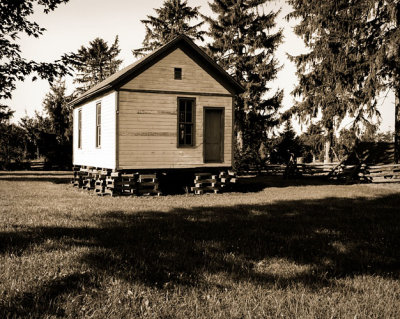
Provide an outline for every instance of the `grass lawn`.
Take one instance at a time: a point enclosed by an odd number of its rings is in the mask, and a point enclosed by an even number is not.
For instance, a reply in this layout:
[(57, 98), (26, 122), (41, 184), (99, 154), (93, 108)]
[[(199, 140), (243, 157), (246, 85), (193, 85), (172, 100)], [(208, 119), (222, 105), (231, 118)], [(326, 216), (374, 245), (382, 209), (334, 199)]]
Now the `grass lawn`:
[(310, 180), (284, 181), (278, 177), (271, 178), (245, 179), (238, 186), (238, 192), (203, 195), (182, 195), (155, 197), (100, 197), (73, 188), (68, 182), (69, 172), (0, 172), (0, 318), (28, 317), (33, 318), (81, 317), (104, 318), (400, 318), (400, 185), (331, 185)]

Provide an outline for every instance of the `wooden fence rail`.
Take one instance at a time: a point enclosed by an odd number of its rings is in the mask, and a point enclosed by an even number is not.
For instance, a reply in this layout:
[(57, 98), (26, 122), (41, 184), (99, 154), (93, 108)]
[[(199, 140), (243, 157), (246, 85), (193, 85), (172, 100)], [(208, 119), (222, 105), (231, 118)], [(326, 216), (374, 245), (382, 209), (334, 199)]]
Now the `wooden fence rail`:
[[(353, 180), (358, 180), (370, 182), (400, 182), (400, 164), (374, 165), (368, 165), (364, 164), (358, 165), (345, 165), (341, 163), (333, 163), (325, 164), (323, 163), (319, 164), (296, 164), (292, 170), (294, 171), (294, 175), (303, 176), (326, 176), (334, 179)], [(288, 173), (288, 169), (287, 165), (280, 165), (267, 165), (260, 169), (253, 168), (242, 172), (242, 174), (258, 174), (282, 176)]]
[(366, 167), (365, 172), (361, 172), (361, 174), (364, 173), (364, 176), (369, 177), (372, 182), (400, 182), (400, 164), (386, 164), (388, 165), (384, 165), (368, 166)]

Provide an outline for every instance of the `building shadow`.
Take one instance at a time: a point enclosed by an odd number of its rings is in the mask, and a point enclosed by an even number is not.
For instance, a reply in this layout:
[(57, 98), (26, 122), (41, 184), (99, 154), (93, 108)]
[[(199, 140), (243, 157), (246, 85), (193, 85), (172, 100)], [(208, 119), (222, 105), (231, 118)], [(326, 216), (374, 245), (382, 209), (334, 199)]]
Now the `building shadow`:
[(63, 184), (70, 183), (72, 179), (72, 173), (67, 171), (54, 172), (34, 171), (14, 171), (12, 172), (4, 171), (0, 173), (0, 181), (5, 181), (28, 182), (49, 182), (57, 184)]
[(232, 185), (232, 191), (244, 193), (258, 192), (271, 187), (276, 187), (280, 188), (296, 186), (327, 185), (339, 185), (344, 183), (341, 181), (329, 179), (327, 176), (305, 176), (293, 178), (284, 178), (283, 176), (261, 175), (250, 175), (248, 176), (241, 176), (238, 180), (236, 184)]
[[(298, 284), (313, 290), (332, 284), (331, 280), (342, 277), (371, 274), (398, 279), (400, 274), (400, 194), (374, 198), (328, 198), (313, 200), (279, 201), (267, 204), (209, 207), (179, 208), (166, 212), (149, 212), (129, 213), (122, 211), (110, 211), (102, 215), (92, 216), (97, 225), (93, 227), (27, 227), (12, 231), (0, 233), (0, 254), (20, 255), (29, 250), (32, 245), (40, 245), (49, 240), (56, 241), (52, 249), (64, 250), (84, 246), (87, 252), (80, 256), (80, 261), (96, 276), (117, 278), (132, 283), (138, 283), (160, 289), (167, 289), (178, 286), (195, 286), (201, 289), (209, 287), (205, 274), (223, 274), (236, 281), (249, 281), (260, 285), (286, 288)], [(65, 291), (77, 291), (86, 285), (93, 285), (86, 277), (71, 274), (71, 278), (49, 282), (33, 291), (18, 295), (5, 305), (1, 305), (0, 317), (17, 310), (22, 315), (32, 307), (31, 294), (42, 296), (50, 306), (33, 310), (56, 315), (54, 297)]]

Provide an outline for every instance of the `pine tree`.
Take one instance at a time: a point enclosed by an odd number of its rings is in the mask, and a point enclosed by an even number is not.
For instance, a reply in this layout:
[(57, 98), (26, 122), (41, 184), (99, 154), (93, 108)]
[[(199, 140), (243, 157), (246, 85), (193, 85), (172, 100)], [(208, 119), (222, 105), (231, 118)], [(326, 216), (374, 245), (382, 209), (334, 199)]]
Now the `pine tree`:
[[(388, 88), (393, 88), (399, 97), (399, 74), (400, 12), (399, 0), (362, 0), (358, 1), (344, 0), (322, 2), (317, 0), (304, 1), (298, 0), (288, 0), (295, 10), (288, 17), (301, 18), (300, 22), (295, 29), (296, 34), (302, 37), (310, 52), (293, 58), (297, 65), (300, 82), (293, 94), (302, 96), (302, 101), (292, 110), (303, 119), (316, 117), (321, 112), (323, 125), (331, 137), (334, 129), (338, 127), (345, 115), (353, 116), (355, 125), (368, 123), (374, 115), (379, 115), (377, 108), (377, 98), (379, 93)], [(400, 109), (398, 101), (396, 107), (396, 114), (397, 150), (399, 150), (400, 136)]]
[(81, 46), (81, 48), (75, 53), (64, 54), (63, 58), (64, 62), (72, 67), (76, 72), (76, 76), (73, 83), (83, 84), (77, 88), (77, 93), (83, 93), (98, 83), (102, 81), (117, 71), (122, 61), (117, 58), (120, 51), (118, 37), (117, 35), (113, 44), (109, 47), (107, 42), (101, 38), (97, 38), (90, 42), (88, 47)]
[(56, 135), (57, 141), (61, 144), (66, 144), (70, 142), (72, 138), (72, 108), (68, 103), (73, 100), (73, 96), (66, 96), (66, 90), (65, 81), (60, 79), (52, 85), (51, 84), (50, 92), (46, 94), (45, 98), (43, 102), (43, 106), (45, 111), (49, 117), (51, 125), (51, 131)]
[[(347, 73), (347, 66), (343, 61), (345, 57), (341, 45), (339, 34), (343, 32), (341, 24), (346, 20), (336, 7), (340, 1), (327, 2), (327, 3), (314, 0), (303, 2), (299, 0), (287, 1), (293, 6), (294, 10), (288, 17), (301, 18), (300, 22), (294, 29), (295, 33), (302, 37), (310, 52), (291, 58), (296, 64), (298, 69), (299, 84), (292, 93), (302, 98), (290, 111), (297, 115), (301, 121), (306, 122), (321, 115), (320, 123), (325, 133), (325, 161), (331, 161), (331, 149), (334, 132), (348, 112), (352, 114), (350, 107), (358, 104), (350, 104), (355, 97), (340, 85), (350, 79)], [(358, 114), (361, 119), (363, 114)]]
[(196, 20), (199, 16), (199, 7), (195, 7), (193, 8), (187, 5), (187, 1), (177, 0), (166, 0), (161, 8), (154, 9), (157, 14), (156, 16), (147, 15), (147, 19), (141, 21), (146, 26), (146, 33), (142, 48), (132, 51), (135, 57), (142, 56), (156, 49), (171, 40), (179, 34), (184, 34), (194, 40), (199, 40), (204, 41), (204, 37), (205, 31), (201, 31), (200, 29), (204, 22), (200, 22), (193, 25), (189, 24), (191, 20)]
[(266, 94), (272, 95), (267, 84), (276, 77), (278, 68), (274, 53), (282, 38), (281, 30), (273, 32), (276, 18), (278, 13), (272, 12), (265, 13), (267, 0), (216, 0), (209, 4), (216, 17), (204, 17), (210, 26), (208, 35), (212, 38), (212, 42), (208, 47), (208, 51), (222, 67), (244, 86), (245, 92), (239, 95), (235, 103), (235, 131), (237, 143), (236, 155), (238, 161), (247, 154), (256, 161), (261, 143), (266, 139), (268, 129), (277, 124), (277, 111), (281, 105), (283, 91), (279, 91), (266, 99)]
[(307, 131), (300, 136), (300, 139), (305, 148), (309, 153), (312, 159), (312, 162), (314, 162), (318, 159), (319, 159), (321, 154), (322, 154), (324, 143), (323, 130), (320, 123), (312, 123), (307, 129)]
[(71, 165), (72, 135), (72, 109), (69, 103), (73, 98), (73, 96), (66, 96), (66, 90), (65, 81), (59, 80), (51, 86), (50, 91), (45, 97), (43, 104), (44, 109), (48, 116), (50, 127), (46, 129), (41, 127), (42, 133), (40, 137), (42, 141), (47, 140), (46, 143), (52, 146), (45, 151), (45, 156), (49, 164), (55, 164), (67, 167)]

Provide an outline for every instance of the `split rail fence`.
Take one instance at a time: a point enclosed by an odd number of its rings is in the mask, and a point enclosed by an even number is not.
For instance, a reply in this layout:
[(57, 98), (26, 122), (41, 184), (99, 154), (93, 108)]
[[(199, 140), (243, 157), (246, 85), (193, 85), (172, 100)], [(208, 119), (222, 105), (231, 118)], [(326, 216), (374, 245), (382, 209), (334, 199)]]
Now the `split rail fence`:
[(346, 180), (357, 180), (367, 182), (381, 183), (382, 182), (400, 182), (400, 164), (370, 165), (363, 164), (357, 165), (345, 165), (341, 163), (322, 163), (320, 164), (296, 164), (289, 168), (287, 165), (267, 165), (261, 169), (252, 169), (241, 172), (243, 174), (259, 174), (281, 176), (325, 176), (333, 179)]

